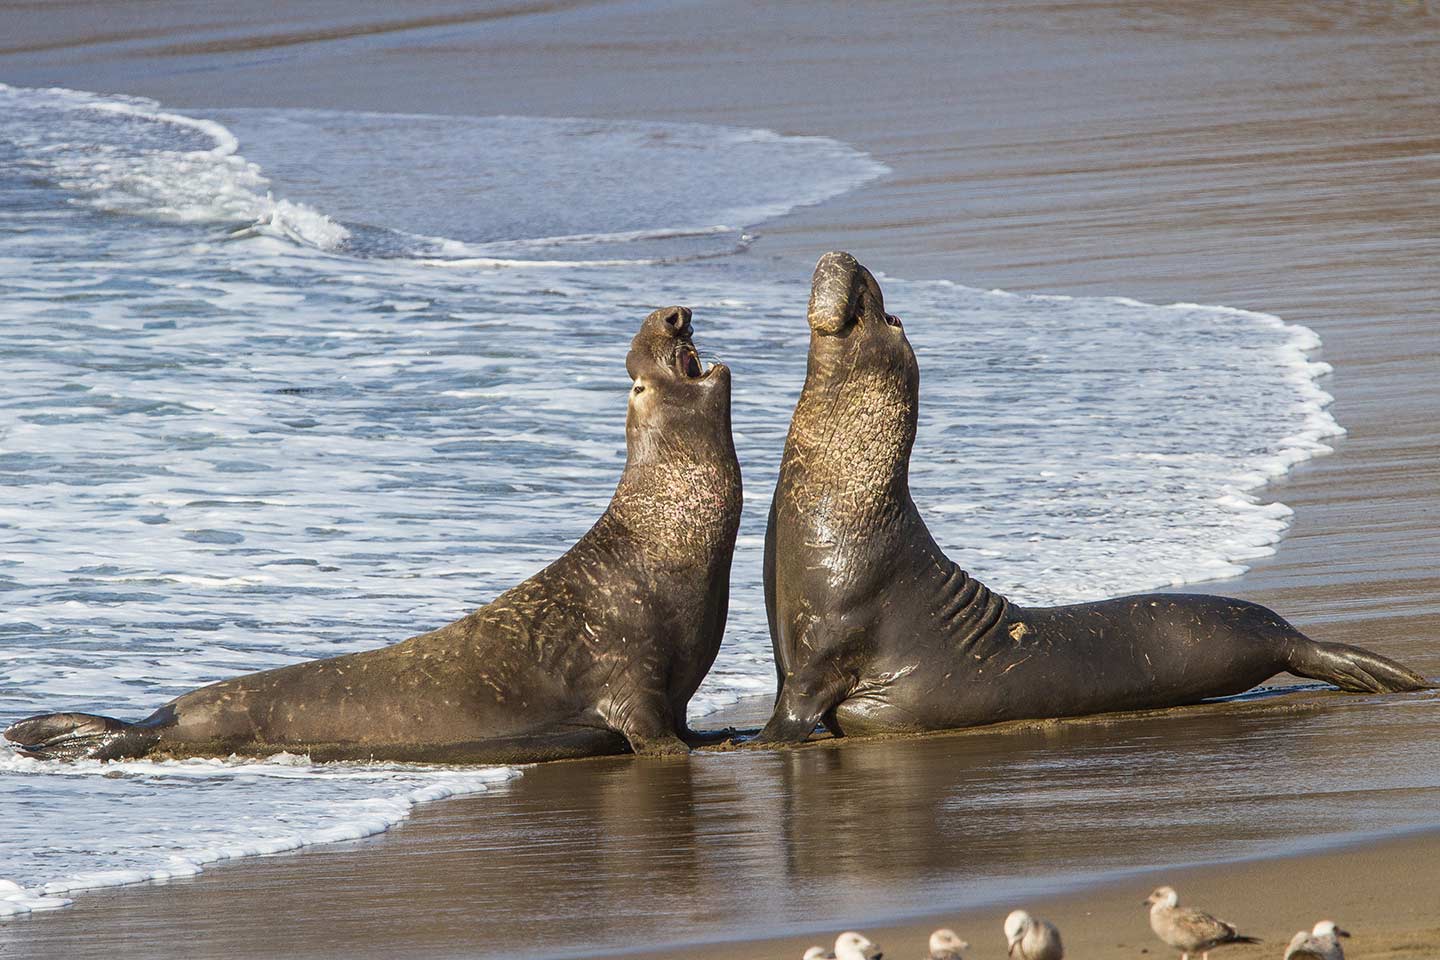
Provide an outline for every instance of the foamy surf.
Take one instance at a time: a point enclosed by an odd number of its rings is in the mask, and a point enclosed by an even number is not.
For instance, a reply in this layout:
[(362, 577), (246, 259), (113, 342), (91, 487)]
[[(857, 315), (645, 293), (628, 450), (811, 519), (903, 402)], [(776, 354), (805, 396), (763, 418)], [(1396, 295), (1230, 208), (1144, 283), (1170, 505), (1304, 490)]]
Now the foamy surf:
[[(284, 193), (355, 227), (354, 245), (358, 252), (383, 256), (410, 256), (467, 267), (524, 267), (529, 260), (633, 266), (734, 254), (749, 246), (745, 228), (843, 193), (889, 172), (887, 167), (853, 147), (828, 138), (783, 136), (770, 131), (698, 124), (504, 116), (475, 117), (298, 110), (225, 109), (215, 112), (246, 144), (247, 155), (286, 188)], [(357, 143), (384, 149), (353, 149)]]
[[(0, 916), (60, 908), (71, 903), (70, 895), (86, 890), (195, 876), (213, 863), (368, 837), (385, 831), (409, 816), (416, 804), (487, 791), (520, 773), (510, 767), (442, 768), (400, 764), (311, 764), (307, 757), (281, 753), (266, 760), (84, 761), (57, 764), (22, 757), (0, 746), (0, 773), (23, 783), (26, 778), (63, 779), (77, 783), (76, 791), (50, 790), (48, 801), (24, 805), (30, 827), (52, 831), (47, 845), (22, 852), (9, 850), (0, 884)], [(107, 866), (53, 876), (54, 860), (81, 862), (85, 853)], [(102, 794), (112, 800), (109, 819), (101, 822), (79, 801)], [(264, 795), (263, 817), (245, 813), (256, 795)], [(221, 826), (226, 815), (243, 823)]]
[[(70, 191), (76, 201), (106, 212), (131, 214), (187, 223), (246, 223), (241, 232), (269, 233), (323, 249), (337, 249), (350, 235), (345, 228), (305, 205), (274, 199), (259, 167), (238, 155), (239, 142), (229, 130), (214, 121), (164, 111), (153, 101), (141, 98), (106, 96), (59, 88), (33, 90), (0, 84), (0, 121), (19, 155), (14, 162)], [(121, 138), (105, 139), (119, 128), (124, 132)]]
[[(0, 340), (9, 422), (0, 434), (0, 463), (12, 494), (0, 517), (7, 548), (0, 566), (0, 720), (60, 709), (138, 717), (194, 686), (243, 672), (390, 643), (462, 616), (554, 558), (585, 531), (607, 502), (624, 457), (625, 347), (640, 316), (666, 302), (693, 305), (701, 348), (735, 368), (734, 429), (750, 493), (735, 558), (726, 646), (692, 704), (692, 718), (774, 685), (760, 579), (766, 502), (804, 370), (806, 278), (731, 252), (758, 219), (845, 191), (884, 171), (868, 156), (836, 142), (706, 126), (285, 111), (227, 111), (224, 120), (184, 118), (145, 100), (0, 88), (0, 282), (9, 288)], [(911, 487), (941, 546), (980, 577), (1024, 602), (1067, 602), (1230, 575), (1273, 548), (1291, 518), (1284, 505), (1262, 502), (1258, 489), (1336, 436), (1312, 333), (1263, 314), (1189, 304), (1154, 306), (1123, 299), (1030, 297), (886, 277), (887, 302), (903, 317), (924, 369), (921, 423)], [(42, 766), (0, 754), (0, 796), (30, 812), (0, 838), (1, 904), (49, 905), (89, 883), (180, 876), (207, 863), (382, 829), (431, 793), (484, 787), (511, 773), (269, 764)], [(550, 181), (586, 187), (548, 194)]]

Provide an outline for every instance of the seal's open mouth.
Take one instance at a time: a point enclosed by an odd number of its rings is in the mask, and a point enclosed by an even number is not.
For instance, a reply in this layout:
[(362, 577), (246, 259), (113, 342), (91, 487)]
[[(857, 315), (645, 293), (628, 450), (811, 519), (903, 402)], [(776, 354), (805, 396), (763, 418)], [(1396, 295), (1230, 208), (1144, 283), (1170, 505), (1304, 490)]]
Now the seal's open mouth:
[(700, 379), (706, 374), (694, 348), (687, 344), (681, 344), (676, 353), (676, 366), (681, 375), (688, 379)]

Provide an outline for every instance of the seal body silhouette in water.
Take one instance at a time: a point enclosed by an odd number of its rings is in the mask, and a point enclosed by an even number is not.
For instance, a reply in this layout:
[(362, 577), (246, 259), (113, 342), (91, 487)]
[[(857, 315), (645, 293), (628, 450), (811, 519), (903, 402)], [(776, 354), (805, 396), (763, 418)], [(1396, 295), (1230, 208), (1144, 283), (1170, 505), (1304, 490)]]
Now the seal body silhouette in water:
[(3, 733), (23, 751), (37, 757), (214, 756), (304, 751), (317, 760), (354, 758), (454, 762), (518, 762), (611, 753), (669, 754), (687, 751), (686, 705), (716, 657), (726, 621), (730, 567), (742, 503), (740, 472), (731, 437), (729, 369), (719, 363), (704, 370), (693, 344), (690, 310), (675, 306), (651, 313), (633, 340), (625, 365), (632, 379), (626, 427), (627, 459), (617, 490), (603, 516), (568, 552), (535, 575), (455, 623), (391, 646), (246, 675), (186, 693), (138, 723), (82, 714), (52, 714), (18, 722)]
[(814, 275), (807, 319), (811, 330), (807, 374), (786, 442), (766, 535), (764, 580), (767, 610), (780, 684), (776, 706), (758, 741), (802, 741), (823, 721), (836, 735), (957, 728), (1018, 719), (1059, 717), (1180, 705), (1243, 692), (1282, 670), (1334, 684), (1347, 691), (1384, 692), (1426, 688), (1427, 680), (1395, 662), (1356, 647), (1312, 641), (1270, 610), (1250, 602), (1211, 596), (1153, 593), (1061, 607), (1025, 608), (990, 590), (945, 556), (917, 511), (908, 486), (908, 463), (916, 433), (919, 371), (900, 319), (886, 313), (880, 288), (871, 273), (846, 253), (822, 256)]

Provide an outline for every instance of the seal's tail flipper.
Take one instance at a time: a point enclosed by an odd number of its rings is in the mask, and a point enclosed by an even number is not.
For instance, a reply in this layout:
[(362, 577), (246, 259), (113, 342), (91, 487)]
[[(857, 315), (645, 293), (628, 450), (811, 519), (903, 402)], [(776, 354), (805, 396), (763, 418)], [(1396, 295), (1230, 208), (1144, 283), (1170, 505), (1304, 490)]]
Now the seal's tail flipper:
[(24, 755), (45, 759), (113, 759), (141, 755), (158, 740), (158, 734), (152, 728), (107, 717), (80, 713), (59, 713), (38, 716), (19, 721), (4, 730), (3, 735)]
[(1297, 675), (1334, 684), (1344, 691), (1378, 693), (1411, 691), (1429, 689), (1435, 686), (1425, 678), (1396, 662), (1358, 647), (1343, 644), (1308, 641), (1296, 644), (1288, 669)]

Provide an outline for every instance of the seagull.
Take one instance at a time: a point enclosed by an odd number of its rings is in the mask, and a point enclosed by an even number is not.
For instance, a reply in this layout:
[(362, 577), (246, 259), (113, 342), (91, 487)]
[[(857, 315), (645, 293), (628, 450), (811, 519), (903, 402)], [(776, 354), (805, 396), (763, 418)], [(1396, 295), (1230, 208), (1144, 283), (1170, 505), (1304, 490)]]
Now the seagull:
[(963, 960), (962, 951), (968, 949), (969, 944), (961, 939), (953, 930), (946, 928), (936, 930), (930, 935), (928, 960)]
[(1058, 929), (1048, 921), (1032, 917), (1024, 910), (1016, 910), (1009, 914), (1003, 924), (1008, 943), (1009, 956), (1014, 960), (1062, 960), (1064, 952)]
[(1157, 936), (1172, 947), (1181, 952), (1181, 960), (1188, 960), (1191, 953), (1199, 952), (1203, 960), (1208, 960), (1208, 952), (1218, 946), (1235, 943), (1260, 943), (1258, 939), (1240, 934), (1233, 925), (1198, 910), (1180, 907), (1176, 891), (1167, 885), (1153, 891), (1144, 903), (1150, 906), (1150, 925)]
[(851, 931), (840, 934), (835, 941), (834, 957), (838, 960), (881, 960), (883, 954), (880, 947), (858, 932)]
[(1293, 937), (1284, 956), (1284, 960), (1344, 960), (1344, 952), (1338, 937), (1350, 938), (1350, 933), (1336, 926), (1334, 922), (1326, 920), (1316, 923), (1311, 932), (1299, 931)]

